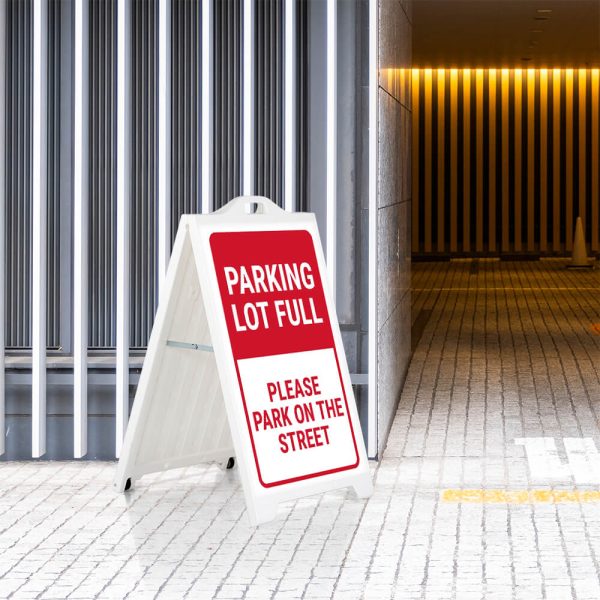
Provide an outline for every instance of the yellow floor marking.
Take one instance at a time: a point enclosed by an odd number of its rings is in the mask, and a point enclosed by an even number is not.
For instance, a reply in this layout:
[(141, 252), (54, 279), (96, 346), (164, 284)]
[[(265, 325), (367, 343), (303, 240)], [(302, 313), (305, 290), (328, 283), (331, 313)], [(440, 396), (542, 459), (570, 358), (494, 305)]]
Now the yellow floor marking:
[(592, 490), (547, 490), (543, 489), (533, 490), (470, 489), (444, 489), (442, 493), (442, 501), (447, 502), (482, 503), (500, 503), (517, 504), (540, 503), (569, 503), (576, 502), (580, 503), (595, 502), (600, 502), (600, 491)]

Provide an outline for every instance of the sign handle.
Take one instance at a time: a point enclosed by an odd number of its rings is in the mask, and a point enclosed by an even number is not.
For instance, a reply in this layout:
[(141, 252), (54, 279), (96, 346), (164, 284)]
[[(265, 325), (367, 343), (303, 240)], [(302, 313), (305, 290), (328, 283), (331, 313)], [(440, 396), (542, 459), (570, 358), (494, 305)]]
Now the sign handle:
[(239, 196), (232, 200), (213, 214), (226, 214), (231, 216), (236, 215), (248, 215), (252, 214), (263, 215), (271, 215), (284, 214), (287, 212), (266, 197), (258, 196)]

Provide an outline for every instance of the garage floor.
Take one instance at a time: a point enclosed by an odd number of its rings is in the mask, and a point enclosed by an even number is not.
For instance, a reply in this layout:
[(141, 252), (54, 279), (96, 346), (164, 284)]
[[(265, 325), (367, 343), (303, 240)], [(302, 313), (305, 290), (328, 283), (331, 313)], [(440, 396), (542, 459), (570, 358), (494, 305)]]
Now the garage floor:
[(235, 472), (223, 472), (211, 465), (142, 478), (133, 492), (123, 497), (111, 491), (114, 463), (0, 463), (0, 597), (22, 598), (327, 598), (528, 599), (600, 599), (600, 428), (600, 272), (566, 272), (563, 260), (518, 263), (476, 261), (413, 264), (415, 353), (383, 460), (373, 467), (375, 494), (366, 502), (355, 499), (350, 492), (331, 493), (281, 506), (278, 520), (256, 529), (246, 523), (242, 493)]

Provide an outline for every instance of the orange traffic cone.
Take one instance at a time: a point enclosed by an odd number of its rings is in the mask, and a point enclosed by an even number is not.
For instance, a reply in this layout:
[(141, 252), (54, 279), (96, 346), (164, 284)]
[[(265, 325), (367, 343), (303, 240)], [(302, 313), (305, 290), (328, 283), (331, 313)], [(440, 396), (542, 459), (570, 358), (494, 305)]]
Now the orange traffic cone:
[(569, 268), (593, 268), (593, 264), (589, 260), (587, 254), (586, 245), (583, 226), (581, 217), (578, 217), (576, 223), (573, 245), (572, 260), (568, 267)]

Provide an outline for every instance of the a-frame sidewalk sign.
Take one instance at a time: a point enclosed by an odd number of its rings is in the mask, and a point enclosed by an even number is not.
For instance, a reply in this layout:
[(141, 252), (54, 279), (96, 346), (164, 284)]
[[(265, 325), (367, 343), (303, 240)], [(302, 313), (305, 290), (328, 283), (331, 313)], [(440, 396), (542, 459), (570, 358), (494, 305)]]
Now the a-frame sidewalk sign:
[(231, 464), (234, 456), (243, 487), (250, 523), (256, 524), (273, 519), (280, 502), (344, 487), (352, 487), (360, 498), (372, 494), (372, 482), (335, 309), (327, 283), (325, 263), (314, 214), (288, 213), (264, 197), (245, 196), (234, 199), (219, 211), (205, 215), (186, 215), (181, 218), (142, 371), (114, 483), (118, 492), (130, 489), (134, 481), (144, 474), (213, 461)]

